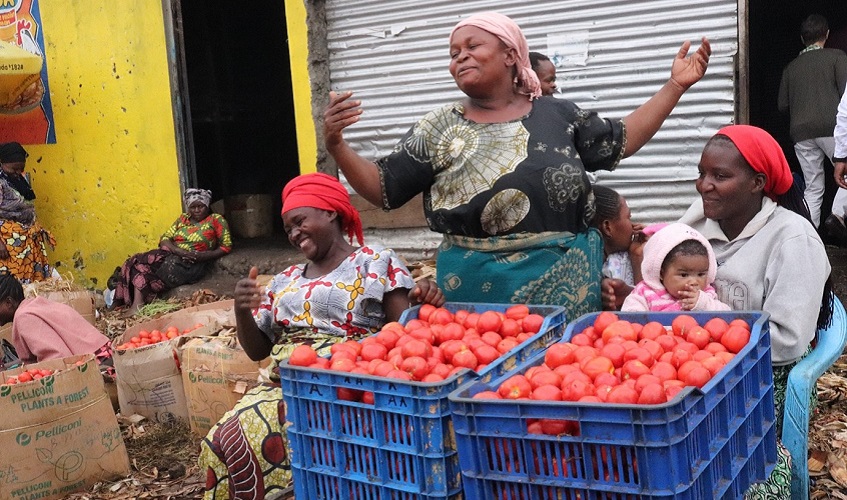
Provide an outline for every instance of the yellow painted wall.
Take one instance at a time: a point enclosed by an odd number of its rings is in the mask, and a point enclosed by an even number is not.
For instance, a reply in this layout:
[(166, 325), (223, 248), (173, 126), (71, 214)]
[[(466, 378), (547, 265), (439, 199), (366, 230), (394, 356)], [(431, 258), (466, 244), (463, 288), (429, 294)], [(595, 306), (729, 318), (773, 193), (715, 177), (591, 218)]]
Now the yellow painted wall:
[(46, 61), (58, 143), (51, 145), (27, 146), (30, 156), (27, 164), (37, 196), (36, 211), (41, 223), (54, 234), (58, 243), (55, 251), (49, 254), (50, 260), (60, 262), (58, 269), (63, 275), (71, 271), (80, 284), (103, 288), (109, 275), (130, 254), (156, 247), (159, 237), (181, 212), (180, 184), (177, 161), (162, 5), (159, 0), (118, 0), (105, 2), (85, 0), (40, 0)]
[(307, 14), (303, 1), (285, 1), (286, 24), (288, 36), (294, 108), (300, 167), (300, 173), (316, 172), (317, 155), (316, 136), (315, 126), (312, 114), (312, 100), (309, 73), (308, 54)]

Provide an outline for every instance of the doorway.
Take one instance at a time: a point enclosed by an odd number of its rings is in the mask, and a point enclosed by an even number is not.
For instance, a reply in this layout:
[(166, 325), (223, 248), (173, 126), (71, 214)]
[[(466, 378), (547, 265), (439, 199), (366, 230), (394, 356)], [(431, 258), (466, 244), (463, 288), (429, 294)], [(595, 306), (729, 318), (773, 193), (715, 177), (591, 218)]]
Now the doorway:
[[(758, 126), (768, 131), (779, 141), (793, 170), (800, 172), (789, 131), (789, 116), (778, 111), (777, 104), (779, 87), (783, 69), (804, 49), (800, 39), (800, 24), (808, 15), (816, 13), (825, 16), (830, 28), (830, 36), (825, 47), (841, 49), (847, 53), (847, 11), (842, 3), (828, 0), (809, 0), (803, 3), (790, 0), (749, 0), (748, 11), (749, 44), (748, 48), (749, 64), (749, 108), (750, 124)], [(822, 211), (822, 220), (829, 214), (836, 187), (832, 178), (832, 167), (828, 162), (825, 177), (827, 184)]]
[[(172, 0), (176, 29), (180, 31), (176, 37), (177, 49), (181, 61), (180, 92), (185, 112), (185, 137), (188, 178), (199, 187), (213, 190), (213, 201), (235, 195), (258, 194), (270, 195), (273, 201), (272, 214), (279, 214), (281, 206), (280, 193), (285, 183), (299, 172), (284, 2), (277, 0), (256, 0), (234, 3), (230, 0), (208, 0), (202, 1)], [(273, 217), (275, 233), (281, 231), (280, 217)]]

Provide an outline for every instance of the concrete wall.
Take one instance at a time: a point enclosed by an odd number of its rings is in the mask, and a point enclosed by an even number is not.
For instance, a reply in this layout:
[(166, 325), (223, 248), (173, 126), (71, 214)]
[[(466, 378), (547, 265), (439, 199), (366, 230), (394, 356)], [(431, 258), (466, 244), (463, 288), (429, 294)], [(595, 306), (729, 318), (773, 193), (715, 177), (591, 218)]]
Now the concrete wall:
[(56, 127), (57, 144), (26, 147), (30, 153), (28, 163), (37, 197), (36, 210), (41, 223), (55, 235), (58, 245), (49, 256), (62, 274), (71, 273), (82, 285), (103, 287), (112, 270), (130, 254), (154, 247), (160, 236), (181, 212), (180, 185), (177, 161), (164, 29), (162, 3), (154, 0), (126, 0), (103, 2), (80, 0), (40, 1), (52, 102)]

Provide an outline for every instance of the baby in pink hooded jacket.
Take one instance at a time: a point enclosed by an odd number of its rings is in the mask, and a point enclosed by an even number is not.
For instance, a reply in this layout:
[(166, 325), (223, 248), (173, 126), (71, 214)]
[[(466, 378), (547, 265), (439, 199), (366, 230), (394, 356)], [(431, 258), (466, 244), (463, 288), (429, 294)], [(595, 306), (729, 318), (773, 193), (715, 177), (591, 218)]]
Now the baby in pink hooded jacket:
[(650, 237), (643, 249), (642, 274), (643, 280), (636, 285), (621, 307), (621, 311), (685, 311), (730, 310), (729, 306), (718, 300), (713, 285), (717, 268), (715, 256), (709, 243), (702, 234), (685, 224), (673, 223), (663, 227)]

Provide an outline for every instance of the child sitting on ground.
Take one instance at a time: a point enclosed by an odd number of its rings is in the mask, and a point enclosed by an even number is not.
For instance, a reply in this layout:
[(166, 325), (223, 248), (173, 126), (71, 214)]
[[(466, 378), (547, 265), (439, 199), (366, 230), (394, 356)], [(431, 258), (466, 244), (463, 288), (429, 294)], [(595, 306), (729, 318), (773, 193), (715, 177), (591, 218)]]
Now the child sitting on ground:
[(717, 267), (712, 247), (702, 234), (685, 224), (673, 223), (664, 227), (653, 234), (644, 246), (644, 254), (641, 269), (643, 280), (637, 284), (623, 304), (621, 311), (681, 311), (730, 310), (729, 306), (719, 301), (712, 285), (714, 281)]

